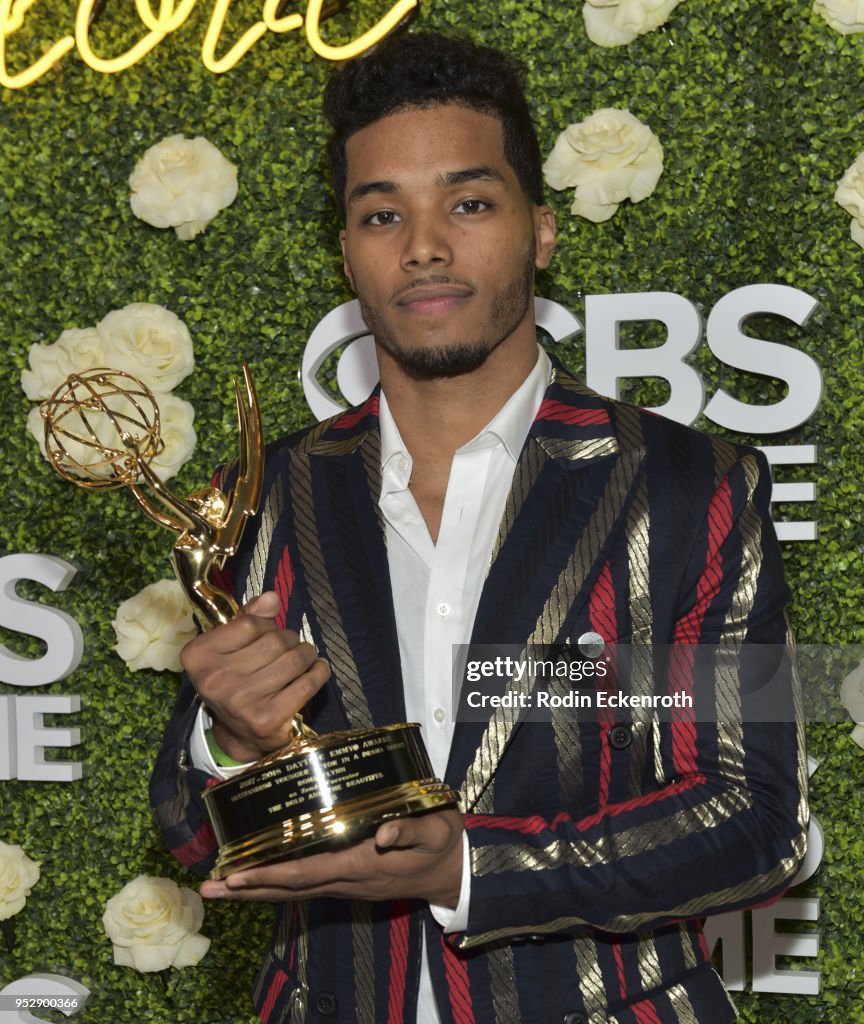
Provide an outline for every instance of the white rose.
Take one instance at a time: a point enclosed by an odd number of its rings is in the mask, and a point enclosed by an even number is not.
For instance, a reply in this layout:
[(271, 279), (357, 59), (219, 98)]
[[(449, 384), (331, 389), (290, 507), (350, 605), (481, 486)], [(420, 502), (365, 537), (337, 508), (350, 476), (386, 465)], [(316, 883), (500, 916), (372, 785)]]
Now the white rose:
[(638, 36), (654, 30), (667, 21), (672, 12), (682, 0), (587, 0), (583, 7), (583, 17), (587, 35), (595, 44), (605, 47), (614, 47), (630, 43)]
[(844, 35), (864, 32), (864, 0), (814, 0), (813, 7), (814, 11), (822, 16), (831, 27)]
[(73, 329), (64, 330), (53, 344), (32, 344), (28, 356), (30, 370), (22, 370), (21, 385), (29, 400), (43, 400), (49, 397), (65, 380), (71, 373), (84, 371), (105, 365), (104, 343), (95, 328)]
[(129, 182), (132, 191), (130, 202), (133, 213), (153, 226), (161, 228), (174, 227), (178, 238), (191, 241), (218, 212), (232, 203), (237, 195), (237, 169), (213, 144), (201, 137), (189, 139), (178, 133), (163, 140), (147, 150), (132, 172)]
[(840, 698), (843, 705), (849, 713), (851, 718), (858, 723), (864, 723), (864, 658), (845, 678), (841, 685)]
[(174, 967), (178, 969), (197, 964), (207, 952), (211, 941), (198, 933), (204, 918), (203, 901), (196, 892), (188, 888), (180, 888), (170, 879), (146, 876), (138, 876), (107, 902), (103, 916), (103, 924), (106, 934), (113, 944), (115, 964), (132, 967), (141, 972), (152, 972)]
[(0, 841), (0, 921), (9, 919), (23, 909), (32, 888), (40, 878), (39, 864), (28, 857), (20, 846)]
[(194, 408), (191, 404), (171, 394), (161, 394), (156, 397), (159, 407), (161, 436), (164, 446), (162, 450), (149, 464), (159, 478), (165, 481), (175, 476), (192, 455), (196, 444), (197, 437), (193, 426)]
[(96, 327), (105, 348), (105, 357), (111, 367), (125, 371), (140, 379), (154, 392), (169, 392), (195, 368), (191, 337), (185, 324), (172, 312), (155, 303), (132, 303), (122, 308), (109, 312)]
[(130, 670), (135, 671), (146, 668), (179, 672), (181, 668), (179, 655), (181, 650), (197, 633), (191, 606), (179, 583), (175, 580), (165, 579), (144, 587), (139, 593), (121, 603), (112, 622), (118, 643), (112, 648), (126, 663)]
[[(111, 463), (101, 457), (97, 445), (100, 444), (107, 448), (117, 449), (118, 441), (115, 427), (109, 417), (101, 413), (87, 413), (87, 424), (97, 439), (89, 445), (64, 434), (63, 439), (63, 447), (67, 457), (63, 463), (64, 467), (83, 479), (103, 478), (107, 480), (115, 476)], [(37, 441), (42, 455), (47, 459), (45, 440), (45, 424), (38, 407), (33, 407), (28, 414), (27, 428)], [(80, 418), (70, 416), (64, 420), (64, 428), (74, 431), (76, 437), (87, 437), (89, 432)], [(76, 465), (86, 467), (86, 471), (76, 472)]]
[(864, 749), (864, 659), (855, 667), (844, 679), (841, 685), (840, 699), (850, 716), (856, 724), (852, 732), (852, 740)]
[(853, 217), (850, 230), (852, 239), (864, 248), (864, 153), (861, 153), (845, 172), (835, 191), (834, 200)]
[(604, 108), (595, 112), (580, 123), (568, 126), (559, 136), (543, 168), (546, 182), (555, 190), (572, 187), (576, 189), (572, 212), (596, 223), (608, 220), (616, 211), (621, 201), (639, 202), (653, 192), (663, 171), (663, 150), (659, 141), (649, 128), (627, 110)]

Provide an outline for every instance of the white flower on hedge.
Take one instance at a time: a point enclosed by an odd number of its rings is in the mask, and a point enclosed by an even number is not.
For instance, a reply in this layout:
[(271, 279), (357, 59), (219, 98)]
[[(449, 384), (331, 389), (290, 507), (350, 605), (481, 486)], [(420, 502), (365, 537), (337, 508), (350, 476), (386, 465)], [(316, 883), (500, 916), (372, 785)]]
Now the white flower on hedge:
[(181, 888), (170, 879), (142, 875), (133, 880), (107, 902), (103, 916), (104, 929), (113, 946), (115, 964), (132, 967), (141, 972), (156, 972), (172, 967), (179, 969), (197, 964), (207, 952), (211, 941), (198, 933), (204, 918), (203, 901), (197, 893), (187, 887)]
[(194, 357), (191, 337), (185, 324), (171, 311), (155, 303), (132, 303), (122, 308), (109, 312), (96, 327), (105, 349), (105, 357), (111, 368), (123, 370), (140, 379), (154, 392), (169, 392), (194, 369)]
[(144, 587), (139, 593), (121, 603), (112, 622), (118, 643), (112, 648), (125, 662), (131, 671), (146, 669), (181, 671), (180, 651), (197, 633), (191, 606), (179, 583), (172, 579), (165, 579)]
[(28, 857), (24, 852), (21, 846), (0, 841), (0, 921), (7, 920), (22, 910), (31, 891), (40, 877), (39, 864)]
[(135, 215), (158, 228), (173, 227), (181, 240), (192, 240), (218, 212), (232, 203), (237, 196), (237, 168), (211, 143), (202, 137), (187, 139), (180, 133), (165, 139), (148, 149), (135, 167), (129, 179), (131, 191), (130, 206)]
[(864, 32), (864, 0), (814, 0), (813, 7), (814, 11), (822, 16), (825, 21), (835, 30), (845, 35)]
[[(110, 464), (101, 458), (97, 447), (75, 440), (70, 436), (63, 436), (63, 447), (69, 459), (83, 467), (87, 467), (87, 471), (75, 472), (74, 467), (69, 467), (74, 474), (83, 478), (100, 478), (109, 479), (115, 475)], [(109, 417), (100, 413), (87, 413), (87, 424), (95, 435), (98, 442), (109, 448), (116, 448), (118, 441), (115, 429)], [(37, 441), (43, 457), (47, 459), (45, 440), (45, 424), (38, 407), (33, 407), (28, 414), (27, 428)], [(64, 426), (73, 430), (82, 437), (88, 436), (84, 423), (77, 419), (73, 424), (71, 417), (64, 420)], [(64, 461), (65, 466), (69, 466), (69, 461)]]
[(864, 658), (859, 664), (844, 679), (841, 685), (840, 699), (850, 716), (856, 724), (851, 737), (860, 746), (864, 747)]
[(69, 375), (105, 365), (105, 346), (101, 336), (95, 328), (72, 328), (62, 332), (55, 342), (48, 344), (33, 344), (28, 355), (29, 368), (21, 372), (21, 385), (29, 400), (46, 400), (65, 380)]
[(834, 197), (835, 201), (853, 217), (850, 229), (851, 238), (859, 245), (864, 247), (864, 152), (862, 152), (845, 172), (843, 177), (837, 186)]
[(638, 36), (654, 30), (666, 22), (681, 0), (587, 0), (583, 7), (583, 17), (587, 35), (595, 44), (605, 47), (614, 47), (630, 43)]
[(164, 446), (161, 452), (149, 463), (158, 477), (164, 481), (174, 477), (191, 457), (195, 447), (197, 438), (193, 425), (194, 417), (194, 407), (189, 403), (171, 394), (156, 395), (159, 408), (161, 437)]
[(572, 212), (596, 223), (604, 222), (613, 216), (621, 202), (628, 199), (635, 203), (644, 199), (654, 191), (663, 169), (663, 148), (654, 133), (627, 109), (602, 108), (579, 123), (570, 125), (560, 134), (543, 168), (546, 182), (555, 190), (576, 187)]

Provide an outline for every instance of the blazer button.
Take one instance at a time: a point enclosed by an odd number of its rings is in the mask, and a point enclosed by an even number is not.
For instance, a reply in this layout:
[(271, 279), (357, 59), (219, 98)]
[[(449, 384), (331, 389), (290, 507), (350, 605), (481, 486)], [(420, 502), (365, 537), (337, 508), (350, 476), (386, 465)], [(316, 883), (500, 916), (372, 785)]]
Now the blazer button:
[(587, 1024), (587, 1019), (586, 1015), (580, 1012), (568, 1012), (563, 1019), (563, 1024)]
[(317, 994), (315, 998), (315, 1008), (318, 1014), (325, 1017), (330, 1017), (335, 1015), (337, 1008), (337, 1001), (334, 993), (323, 991)]
[(580, 652), (585, 657), (591, 659), (599, 658), (605, 648), (605, 640), (601, 635), (594, 631), (590, 631), (580, 635), (576, 642)]
[(623, 724), (619, 724), (611, 728), (608, 733), (608, 736), (611, 747), (615, 750), (624, 750), (632, 743), (632, 734), (629, 726)]

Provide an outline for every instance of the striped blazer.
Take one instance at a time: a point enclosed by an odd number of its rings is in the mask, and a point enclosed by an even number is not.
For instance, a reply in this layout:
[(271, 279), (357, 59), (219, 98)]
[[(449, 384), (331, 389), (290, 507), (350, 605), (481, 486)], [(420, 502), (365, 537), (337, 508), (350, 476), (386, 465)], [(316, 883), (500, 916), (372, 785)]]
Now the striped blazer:
[[(445, 779), (461, 794), (473, 873), (467, 931), (446, 937), (421, 901), (372, 902), (323, 899), (281, 905), (253, 998), (264, 1024), (328, 1021), (393, 1024), (415, 1020), (423, 932), (443, 1024), (717, 1024), (735, 1020), (734, 1008), (710, 962), (700, 923), (703, 916), (765, 901), (783, 892), (804, 855), (807, 829), (806, 772), (799, 695), (793, 670), (774, 678), (770, 716), (750, 715), (742, 667), (749, 652), (777, 650), (788, 641), (783, 609), (788, 595), (769, 511), (770, 477), (762, 455), (592, 393), (556, 364), (543, 402), (519, 458), (475, 620), (473, 642), (517, 644), (527, 652), (575, 643), (588, 631), (628, 652), (628, 673), (609, 685), (640, 697), (690, 692), (697, 710), (662, 715), (643, 707), (582, 715), (561, 707), (536, 720), (519, 709), (497, 708), (483, 721), (457, 723)], [(264, 498), (231, 568), (234, 592), (241, 602), (268, 588), (282, 595), (281, 623), (313, 641), (332, 667), (332, 679), (306, 710), (318, 732), (404, 721), (403, 691), (383, 524), (377, 503), (381, 466), (376, 393), (362, 406), (268, 446)], [(151, 789), (156, 819), (170, 849), (188, 867), (205, 874), (216, 848), (200, 795), (213, 780), (188, 763), (187, 745), (198, 702), (188, 680), (182, 688), (156, 764)]]

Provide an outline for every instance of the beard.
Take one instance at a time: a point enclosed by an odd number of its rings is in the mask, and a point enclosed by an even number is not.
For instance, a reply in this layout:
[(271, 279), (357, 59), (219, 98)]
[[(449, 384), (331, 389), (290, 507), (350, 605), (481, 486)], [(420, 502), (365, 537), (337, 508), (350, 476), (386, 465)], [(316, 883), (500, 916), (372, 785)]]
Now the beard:
[[(523, 319), (533, 298), (534, 266), (534, 246), (520, 274), (493, 293), (488, 327), (475, 338), (455, 338), (444, 344), (420, 347), (405, 347), (382, 315), (358, 295), (363, 318), (378, 344), (385, 350), (415, 379), (428, 379), (458, 376), (478, 369), (496, 347), (514, 332)], [(451, 282), (446, 276), (434, 275), (423, 282), (447, 284)]]

